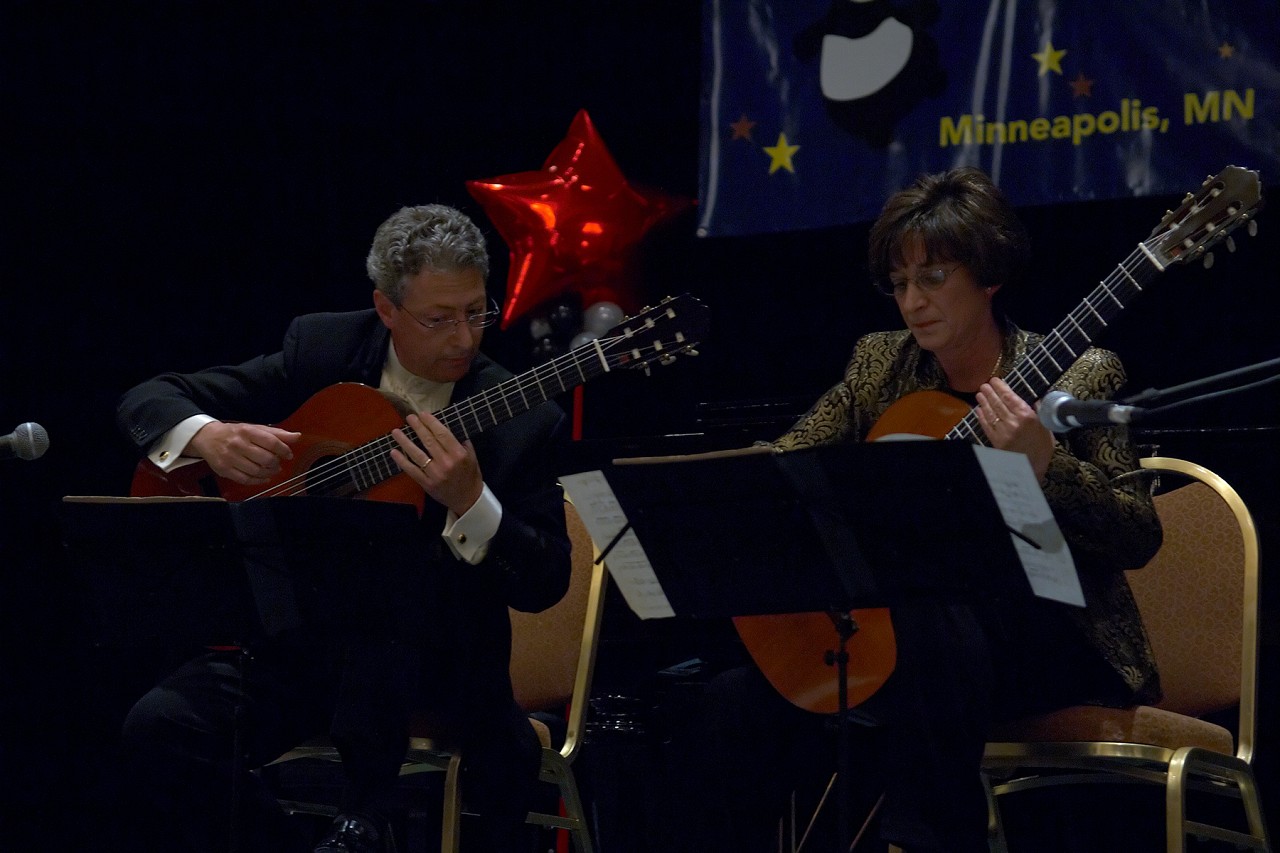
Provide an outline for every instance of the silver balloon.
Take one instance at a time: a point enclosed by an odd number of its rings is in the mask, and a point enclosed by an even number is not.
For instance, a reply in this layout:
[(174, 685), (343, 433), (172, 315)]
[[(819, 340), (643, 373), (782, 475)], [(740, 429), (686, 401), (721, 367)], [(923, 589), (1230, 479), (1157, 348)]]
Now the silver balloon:
[(588, 306), (583, 313), (583, 330), (593, 332), (598, 336), (604, 334), (621, 321), (624, 315), (621, 308), (613, 302), (601, 301)]
[(531, 320), (529, 329), (531, 337), (536, 341), (540, 340), (550, 335), (552, 331), (551, 325), (546, 318), (536, 317)]
[(570, 350), (575, 349), (599, 337), (598, 333), (592, 331), (584, 330), (573, 337), (569, 346)]

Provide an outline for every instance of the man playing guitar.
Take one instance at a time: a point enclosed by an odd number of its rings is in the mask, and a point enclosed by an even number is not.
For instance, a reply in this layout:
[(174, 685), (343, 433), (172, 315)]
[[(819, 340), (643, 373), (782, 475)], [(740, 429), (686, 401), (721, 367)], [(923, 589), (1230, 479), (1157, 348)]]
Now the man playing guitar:
[[(301, 316), (290, 325), (280, 352), (190, 374), (165, 373), (126, 392), (117, 411), (120, 428), (151, 461), (139, 483), (182, 474), (186, 461), (218, 480), (228, 498), (291, 493), (374, 493), (363, 486), (388, 477), (389, 499), (416, 503), (421, 511), (421, 568), (436, 583), (445, 625), (423, 625), (421, 642), (342, 642), (320, 630), (255, 641), (249, 666), (239, 668), (235, 651), (213, 651), (188, 662), (138, 701), (125, 722), (125, 745), (149, 800), (149, 814), (131, 820), (163, 834), (149, 849), (226, 850), (231, 793), (240, 791), (242, 850), (288, 850), (279, 808), (256, 776), (235, 771), (261, 766), (315, 734), (328, 734), (341, 753), (347, 784), (341, 814), (315, 850), (325, 853), (392, 850), (388, 821), (395, 783), (407, 749), (410, 715), (425, 708), (451, 722), (467, 757), (468, 800), (485, 816), (491, 850), (515, 850), (539, 767), (539, 743), (511, 695), (509, 607), (536, 612), (557, 602), (567, 587), (571, 567), (557, 463), (567, 438), (565, 414), (552, 402), (522, 394), (496, 416), (501, 396), (483, 396), (513, 380), (510, 373), (478, 352), (484, 330), (498, 315), (484, 288), (489, 267), (483, 235), (467, 217), (445, 206), (403, 208), (379, 227), (366, 265), (375, 286), (371, 310)], [(355, 463), (324, 461), (329, 443), (310, 440), (304, 423), (317, 403), (335, 419), (369, 420), (375, 434), (396, 423), (376, 454), (361, 448), (337, 458), (373, 456), (381, 473), (375, 478)], [(487, 430), (476, 436), (430, 414), (474, 394), (485, 400)], [(246, 741), (243, 767), (232, 761), (232, 743), (240, 732)], [(374, 389), (380, 389), (411, 412), (405, 421)], [(426, 636), (449, 638), (447, 649), (426, 646)], [(360, 565), (351, 572), (376, 573), (377, 566)]]

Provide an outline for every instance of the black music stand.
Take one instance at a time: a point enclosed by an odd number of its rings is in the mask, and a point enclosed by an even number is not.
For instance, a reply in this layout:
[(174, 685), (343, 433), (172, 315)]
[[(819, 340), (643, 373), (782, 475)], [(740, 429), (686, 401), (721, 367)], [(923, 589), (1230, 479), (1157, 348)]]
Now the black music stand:
[(963, 442), (904, 441), (842, 445), (789, 452), (618, 460), (604, 473), (676, 613), (697, 618), (802, 612), (885, 606), (925, 596), (952, 598), (982, 594), (1030, 594), (1030, 586), (997, 503), (971, 445)]
[(143, 498), (67, 497), (61, 506), (62, 538), (74, 571), (84, 584), (87, 617), (94, 641), (106, 645), (243, 645), (305, 627), (320, 629), (331, 635), (373, 636), (395, 640), (421, 640), (423, 627), (437, 624), (438, 601), (428, 595), (426, 548), (414, 508), (404, 504), (309, 496), (230, 502), (215, 498)]
[(90, 642), (110, 648), (165, 647), (184, 650), (207, 645), (239, 646), (261, 633), (256, 608), (227, 503), (215, 498), (135, 499), (73, 496), (65, 498), (60, 508), (61, 536), (70, 571), (79, 583)]
[(618, 460), (604, 475), (637, 537), (675, 614), (697, 618), (826, 611), (833, 616), (832, 648), (824, 656), (837, 678), (840, 772), (839, 845), (849, 840), (847, 709), (847, 644), (857, 627), (848, 611), (855, 608), (890, 606), (928, 597), (952, 600), (991, 595), (1031, 596), (1032, 592), (1010, 533), (1032, 542), (1036, 531), (1010, 531), (972, 446), (960, 441), (892, 441), (817, 448), (779, 454), (768, 452)]
[[(386, 641), (443, 641), (423, 635), (428, 629), (443, 633), (445, 603), (431, 593), (429, 548), (414, 508), (410, 505), (313, 496), (293, 496), (231, 503), (217, 498), (65, 498), (61, 510), (64, 542), (73, 571), (84, 581), (84, 599), (92, 642), (111, 647), (134, 647), (159, 644), (190, 648), (228, 646), (237, 649), (242, 673), (254, 642), (314, 630), (331, 639), (375, 638)], [(240, 849), (239, 779), (244, 767), (243, 713), (236, 711), (230, 826), (232, 850)]]

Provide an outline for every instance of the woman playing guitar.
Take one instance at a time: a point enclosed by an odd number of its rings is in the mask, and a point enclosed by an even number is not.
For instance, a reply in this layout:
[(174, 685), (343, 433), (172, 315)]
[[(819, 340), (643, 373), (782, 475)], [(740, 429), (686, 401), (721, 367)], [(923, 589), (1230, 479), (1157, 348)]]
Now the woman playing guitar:
[[(1084, 702), (1124, 705), (1160, 694), (1153, 657), (1123, 572), (1142, 566), (1160, 546), (1160, 526), (1146, 488), (1119, 476), (1138, 467), (1125, 427), (1080, 430), (1057, 438), (1038, 421), (1034, 403), (1050, 383), (1078, 398), (1110, 398), (1126, 381), (1122, 365), (1113, 353), (1079, 346), (1030, 397), (1014, 376), (1043, 338), (1017, 328), (999, 309), (1008, 288), (1016, 285), (1027, 255), (1027, 236), (1005, 196), (976, 168), (922, 177), (889, 199), (870, 234), (869, 263), (875, 286), (894, 301), (907, 328), (859, 339), (841, 382), (824, 394), (775, 446), (779, 451), (868, 440), (892, 433), (917, 433), (937, 438), (948, 436), (963, 416), (972, 434), (959, 436), (1026, 455), (1068, 542), (1084, 587), (1086, 608), (1017, 595), (1016, 600), (919, 600), (894, 606), (888, 614), (853, 611), (861, 628), (851, 647), (852, 666), (880, 667), (879, 676), (850, 685), (858, 719), (866, 723), (849, 771), (875, 795), (885, 793), (880, 832), (886, 840), (912, 851), (986, 851), (986, 805), (978, 771), (989, 722), (999, 718)], [(730, 781), (725, 793), (734, 843), (724, 849), (767, 850), (784, 802), (798, 780), (826, 778), (809, 760), (831, 769), (830, 740), (824, 741), (824, 715), (835, 707), (786, 702), (796, 671), (794, 647), (812, 633), (831, 645), (832, 625), (829, 613), (747, 618), (734, 621), (757, 667), (728, 670), (710, 683), (708, 697), (717, 779)], [(797, 748), (797, 741), (815, 746), (811, 754)], [(876, 627), (880, 638), (858, 636)]]

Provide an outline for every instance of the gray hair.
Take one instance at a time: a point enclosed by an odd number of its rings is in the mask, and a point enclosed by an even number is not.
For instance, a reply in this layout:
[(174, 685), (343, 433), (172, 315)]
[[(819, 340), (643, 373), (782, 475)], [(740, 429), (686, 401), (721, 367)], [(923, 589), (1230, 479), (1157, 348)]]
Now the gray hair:
[(483, 235), (470, 218), (454, 208), (435, 204), (401, 208), (378, 227), (366, 263), (367, 273), (377, 288), (394, 304), (401, 305), (407, 280), (425, 269), (437, 272), (459, 272), (476, 269), (487, 282), (489, 270), (489, 259)]

